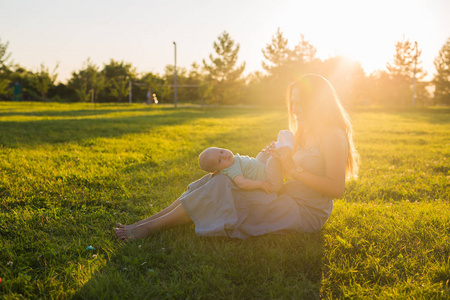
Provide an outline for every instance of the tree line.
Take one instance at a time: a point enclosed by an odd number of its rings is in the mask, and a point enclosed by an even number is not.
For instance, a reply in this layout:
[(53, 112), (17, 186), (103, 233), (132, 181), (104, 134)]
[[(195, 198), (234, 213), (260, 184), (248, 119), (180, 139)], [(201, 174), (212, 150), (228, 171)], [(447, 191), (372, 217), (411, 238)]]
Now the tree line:
[[(316, 57), (317, 49), (301, 34), (297, 44), (293, 48), (288, 47), (288, 40), (279, 28), (262, 51), (264, 58), (262, 65), (264, 72), (258, 71), (244, 77), (245, 63), (238, 64), (238, 56), (240, 47), (227, 32), (221, 33), (213, 44), (213, 52), (199, 64), (194, 62), (189, 69), (177, 66), (177, 99), (181, 103), (282, 105), (285, 100), (283, 96), (287, 85), (303, 74), (308, 73), (316, 73), (325, 76), (335, 87), (343, 103), (348, 106), (357, 105), (408, 106), (413, 105), (450, 105), (450, 37), (444, 44), (434, 60), (436, 72), (432, 81), (428, 82), (424, 81), (425, 73), (420, 58), (422, 53), (417, 44), (404, 37), (401, 41), (396, 42), (392, 60), (386, 63), (386, 69), (377, 71), (367, 75), (358, 61), (340, 56), (335, 56), (323, 60)], [(65, 102), (127, 102), (131, 91), (133, 102), (152, 101), (154, 94), (161, 103), (173, 103), (175, 70), (174, 65), (167, 65), (163, 74), (139, 73), (132, 64), (112, 59), (100, 68), (88, 58), (79, 70), (73, 71), (67, 82), (56, 84), (58, 65), (51, 69), (42, 63), (37, 71), (32, 71), (12, 62), (11, 55), (8, 51), (9, 42), (3, 43), (0, 38), (0, 100), (50, 101)]]

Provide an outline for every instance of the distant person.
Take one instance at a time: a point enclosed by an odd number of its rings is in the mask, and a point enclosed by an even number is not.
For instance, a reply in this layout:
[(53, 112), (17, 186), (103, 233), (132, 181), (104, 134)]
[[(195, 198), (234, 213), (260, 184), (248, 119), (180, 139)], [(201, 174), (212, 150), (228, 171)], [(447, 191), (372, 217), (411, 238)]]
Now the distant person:
[(148, 90), (147, 95), (147, 99), (146, 104), (150, 105), (148, 104), (152, 103), (151, 94), (150, 90)]
[(155, 93), (154, 92), (152, 96), (153, 98), (153, 102), (154, 104), (158, 104), (159, 103), (157, 97)]
[(291, 131), (294, 135), (295, 149), (290, 153), (277, 149), (273, 142), (263, 149), (279, 162), (288, 178), (279, 193), (265, 193), (259, 190), (241, 190), (227, 175), (211, 173), (190, 184), (187, 191), (165, 209), (154, 215), (130, 225), (117, 224), (115, 231), (119, 239), (126, 240), (145, 238), (154, 232), (185, 224), (194, 223), (196, 233), (200, 236), (221, 236), (244, 239), (250, 236), (256, 236), (272, 233), (282, 233), (290, 230), (306, 232), (317, 232), (324, 226), (333, 209), (333, 198), (342, 197), (345, 189), (345, 181), (358, 173), (358, 154), (353, 144), (351, 123), (346, 111), (342, 106), (333, 87), (324, 77), (313, 74), (306, 74), (288, 86), (287, 93), (288, 119)]

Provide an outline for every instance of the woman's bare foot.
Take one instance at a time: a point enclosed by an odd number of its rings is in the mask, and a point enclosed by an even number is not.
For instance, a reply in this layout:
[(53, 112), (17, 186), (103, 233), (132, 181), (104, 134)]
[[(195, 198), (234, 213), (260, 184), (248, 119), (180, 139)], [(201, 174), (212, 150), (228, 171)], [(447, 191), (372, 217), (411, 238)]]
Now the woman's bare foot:
[(144, 219), (141, 220), (129, 225), (125, 225), (120, 223), (118, 223), (115, 225), (119, 228), (133, 228), (143, 224), (147, 223), (155, 218), (155, 216), (151, 216), (151, 217)]
[(123, 227), (115, 228), (115, 232), (117, 236), (120, 240), (127, 241), (135, 240), (137, 239), (141, 239), (147, 237), (149, 233), (149, 230), (143, 226), (130, 226), (119, 224)]
[(139, 225), (136, 223), (138, 222), (134, 223), (130, 225), (126, 225), (119, 223), (116, 224), (117, 228), (129, 228), (129, 229), (133, 228), (137, 225)]
[(145, 224), (154, 219), (154, 216), (152, 216), (149, 218), (141, 220), (129, 225), (125, 225), (120, 223), (118, 223), (115, 225), (119, 228), (130, 228), (128, 229), (134, 228), (143, 224)]
[(181, 204), (176, 205), (178, 206), (172, 205), (170, 210), (162, 210), (165, 213), (157, 214), (147, 219), (139, 221), (141, 224), (135, 223), (131, 225), (123, 225), (119, 223), (117, 228), (115, 228), (115, 232), (119, 239), (124, 240), (131, 240), (143, 238), (147, 237), (151, 233), (156, 231), (163, 230), (177, 226), (192, 223), (191, 219)]

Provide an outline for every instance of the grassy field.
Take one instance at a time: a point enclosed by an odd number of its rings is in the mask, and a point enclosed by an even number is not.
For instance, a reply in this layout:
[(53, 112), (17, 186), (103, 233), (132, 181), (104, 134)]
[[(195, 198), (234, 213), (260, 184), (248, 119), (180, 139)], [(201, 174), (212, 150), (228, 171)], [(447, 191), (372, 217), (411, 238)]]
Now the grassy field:
[(198, 238), (192, 226), (185, 226), (154, 235), (144, 240), (122, 243), (115, 238), (113, 228), (116, 222), (133, 222), (163, 209), (185, 191), (187, 184), (205, 174), (197, 166), (197, 154), (207, 146), (222, 146), (243, 154), (254, 155), (276, 137), (278, 131), (287, 127), (286, 112), (281, 108), (181, 108), (120, 105), (11, 103), (3, 102), (0, 108), (0, 299), (38, 298), (111, 299), (335, 299), (450, 299), (450, 109), (389, 110), (378, 108), (357, 109), (350, 112), (354, 123), (356, 145), (361, 155), (360, 179), (349, 182), (344, 197), (335, 201), (334, 212), (322, 231), (316, 234), (295, 233), (237, 240), (220, 238)]

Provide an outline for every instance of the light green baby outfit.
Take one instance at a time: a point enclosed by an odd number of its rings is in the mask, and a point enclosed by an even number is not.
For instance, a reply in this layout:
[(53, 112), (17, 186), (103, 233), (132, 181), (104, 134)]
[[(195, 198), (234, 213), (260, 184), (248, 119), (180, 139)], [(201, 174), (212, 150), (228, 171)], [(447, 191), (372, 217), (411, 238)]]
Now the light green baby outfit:
[(232, 179), (239, 175), (244, 175), (245, 178), (255, 180), (261, 180), (261, 181), (265, 180), (265, 164), (257, 159), (252, 157), (246, 156), (241, 156), (237, 153), (234, 157), (234, 163), (230, 167), (223, 169), (220, 173), (228, 176)]

